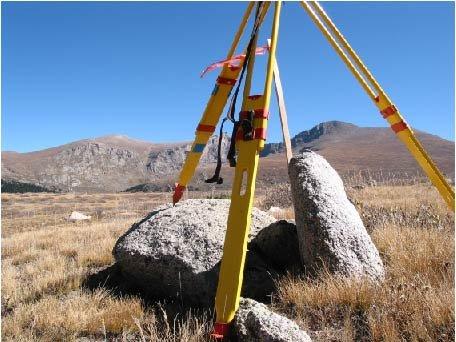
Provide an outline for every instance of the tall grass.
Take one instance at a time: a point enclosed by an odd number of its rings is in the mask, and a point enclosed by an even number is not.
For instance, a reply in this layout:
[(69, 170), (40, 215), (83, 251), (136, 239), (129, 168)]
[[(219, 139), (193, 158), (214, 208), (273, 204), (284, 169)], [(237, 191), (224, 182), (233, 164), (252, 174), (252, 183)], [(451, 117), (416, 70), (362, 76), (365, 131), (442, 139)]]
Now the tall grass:
[(354, 279), (341, 278), (324, 272), (317, 278), (311, 279), (289, 276), (281, 280), (278, 285), (279, 291), (273, 302), (275, 308), (299, 322), (302, 327), (320, 333), (313, 336), (320, 340), (367, 341), (454, 341), (454, 214), (450, 212), (435, 189), (425, 184), (402, 186), (374, 186), (350, 191), (350, 197), (357, 207), (380, 253), (386, 268), (386, 280), (380, 285)]
[[(70, 341), (79, 339), (121, 341), (206, 341), (212, 326), (212, 312), (181, 311), (165, 303), (148, 303), (135, 293), (122, 293), (102, 287), (89, 290), (84, 284), (88, 276), (114, 263), (111, 251), (116, 240), (131, 224), (157, 205), (169, 200), (169, 194), (46, 194), (2, 195), (2, 340), (9, 341)], [(355, 340), (382, 341), (449, 341), (454, 339), (454, 215), (450, 213), (436, 191), (425, 183), (398, 186), (382, 185), (355, 187), (347, 187), (350, 198), (359, 211), (380, 253), (386, 267), (387, 277), (384, 283), (378, 284), (337, 277), (324, 272), (317, 278), (309, 279), (298, 276), (288, 276), (278, 281), (278, 291), (272, 298), (272, 308), (295, 320), (317, 341), (351, 341)], [(270, 206), (284, 207), (287, 218), (294, 217), (287, 186), (277, 188), (259, 189), (256, 205), (266, 209)], [(94, 216), (92, 221), (84, 223), (70, 223), (66, 219), (73, 209)], [(191, 194), (201, 198), (219, 197), (218, 193)]]

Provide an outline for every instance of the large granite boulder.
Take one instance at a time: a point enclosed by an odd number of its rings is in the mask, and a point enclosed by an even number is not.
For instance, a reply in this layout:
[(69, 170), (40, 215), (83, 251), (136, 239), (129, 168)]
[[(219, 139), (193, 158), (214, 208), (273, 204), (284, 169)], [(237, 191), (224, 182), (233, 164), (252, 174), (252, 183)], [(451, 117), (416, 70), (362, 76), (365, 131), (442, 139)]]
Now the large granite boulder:
[(233, 321), (233, 334), (242, 342), (308, 342), (312, 341), (305, 331), (301, 330), (297, 324), (289, 319), (271, 311), (267, 306), (250, 299), (241, 298), (240, 305)]
[[(219, 265), (221, 259), (230, 200), (217, 200), (201, 199), (183, 201), (174, 207), (170, 204), (158, 207), (140, 222), (133, 225), (116, 243), (113, 252), (116, 261), (124, 277), (153, 297), (178, 299), (186, 304), (208, 306), (213, 305), (218, 277)], [(243, 296), (264, 300), (273, 291), (275, 270), (271, 267), (258, 255), (253, 251), (248, 253), (244, 275)], [(256, 236), (261, 229), (272, 224), (275, 220), (272, 216), (253, 208), (251, 229), (249, 240)]]
[(291, 159), (289, 166), (289, 171), (301, 257), (302, 262), (308, 271), (316, 271), (322, 268), (322, 262), (332, 272), (348, 276), (360, 277), (365, 276), (374, 280), (380, 280), (385, 276), (382, 261), (376, 248), (367, 232), (359, 215), (352, 203), (348, 200), (342, 180), (336, 172), (323, 157), (311, 151), (306, 150), (300, 155)]

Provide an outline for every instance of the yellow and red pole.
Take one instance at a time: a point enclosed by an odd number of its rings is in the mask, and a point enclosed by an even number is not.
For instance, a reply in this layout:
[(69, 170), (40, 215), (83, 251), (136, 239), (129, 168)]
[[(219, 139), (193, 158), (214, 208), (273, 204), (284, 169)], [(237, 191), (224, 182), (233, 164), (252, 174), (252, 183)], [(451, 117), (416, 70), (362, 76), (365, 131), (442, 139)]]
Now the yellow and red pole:
[(244, 98), (241, 118), (254, 112), (253, 121), (254, 138), (250, 140), (244, 140), (242, 129), (238, 130), (238, 135), (231, 138), (236, 140), (236, 145), (238, 152), (238, 156), (235, 171), (226, 233), (215, 301), (216, 319), (213, 337), (222, 338), (227, 334), (229, 324), (232, 320), (238, 308), (243, 280), (243, 275), (247, 244), (251, 221), (251, 214), (255, 189), (255, 184), (258, 166), (259, 152), (263, 149), (266, 136), (267, 122), (268, 118), (276, 50), (281, 6), (281, 2), (277, 1), (275, 5), (273, 24), (271, 36), (271, 47), (269, 55), (265, 85), (263, 95), (255, 95)]
[[(194, 141), (186, 158), (180, 174), (179, 179), (175, 186), (173, 197), (173, 203), (176, 204), (181, 198), (194, 173), (206, 145), (213, 133), (219, 120), (232, 88), (236, 82), (238, 76), (242, 66), (231, 68), (227, 65), (225, 65), (219, 75), (202, 117), (196, 129)], [(247, 8), (239, 26), (227, 55), (227, 59), (230, 59), (234, 54), (244, 31), (253, 8), (255, 2), (249, 2)]]
[(392, 102), (368, 69), (317, 1), (301, 1), (302, 6), (325, 37), (358, 81), (379, 110), (382, 115), (388, 122), (396, 135), (404, 144), (428, 177), (452, 211), (455, 209), (455, 200), (454, 191), (425, 150), (397, 108)]

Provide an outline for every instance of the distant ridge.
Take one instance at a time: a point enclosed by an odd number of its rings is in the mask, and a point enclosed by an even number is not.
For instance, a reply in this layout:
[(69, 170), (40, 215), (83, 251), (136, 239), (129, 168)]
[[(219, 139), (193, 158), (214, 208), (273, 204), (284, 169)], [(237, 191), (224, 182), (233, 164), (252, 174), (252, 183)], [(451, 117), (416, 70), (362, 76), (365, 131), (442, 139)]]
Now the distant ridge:
[[(339, 121), (330, 121), (324, 122), (318, 124), (309, 130), (303, 131), (294, 136), (291, 140), (291, 144), (293, 149), (299, 148), (302, 144), (309, 143), (313, 141), (318, 139), (323, 136), (327, 136), (328, 137), (332, 135), (353, 134), (359, 127), (353, 124)], [(284, 152), (284, 147), (283, 143), (269, 143), (271, 144), (266, 144), (265, 149), (262, 151), (261, 156), (266, 156), (272, 153), (279, 153)]]
[[(2, 153), (2, 180), (26, 183), (49, 189), (57, 189), (63, 191), (85, 191), (89, 192), (122, 191), (132, 187), (134, 191), (142, 189), (168, 190), (173, 186), (186, 155), (191, 146), (191, 142), (178, 142), (166, 144), (159, 144), (138, 140), (122, 135), (109, 135), (91, 139), (86, 139), (39, 151), (24, 153), (19, 153), (10, 151)], [(342, 174), (364, 171), (388, 174), (406, 178), (421, 172), (415, 161), (389, 128), (359, 127), (350, 123), (335, 121), (321, 123), (294, 136), (291, 141), (294, 155), (305, 149), (311, 149), (322, 155)], [(282, 143), (267, 143), (261, 154), (259, 177), (259, 184), (267, 184), (271, 182), (286, 181), (288, 176), (284, 160), (284, 148)], [(454, 179), (454, 142), (449, 141), (424, 132), (416, 132), (421, 142), (447, 177)], [(212, 174), (216, 159), (218, 138), (214, 135), (210, 140), (201, 159), (201, 165), (192, 182), (192, 188), (207, 188), (203, 180)], [(224, 171), (226, 175), (225, 187), (229, 187), (232, 171), (227, 168), (225, 162)], [(224, 136), (221, 153), (225, 156), (229, 145), (229, 138)]]

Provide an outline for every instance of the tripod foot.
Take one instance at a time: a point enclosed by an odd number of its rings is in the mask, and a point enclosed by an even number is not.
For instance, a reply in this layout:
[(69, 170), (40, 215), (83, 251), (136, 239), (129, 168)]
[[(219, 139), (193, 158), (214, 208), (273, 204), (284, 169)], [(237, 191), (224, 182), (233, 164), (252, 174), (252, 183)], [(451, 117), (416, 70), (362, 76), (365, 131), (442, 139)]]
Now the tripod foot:
[(180, 200), (183, 195), (183, 191), (184, 192), (186, 187), (181, 185), (177, 183), (175, 184), (175, 188), (173, 196), (173, 205), (175, 205)]
[(211, 337), (217, 340), (221, 340), (227, 336), (229, 329), (229, 324), (227, 323), (215, 323), (214, 325), (214, 329), (211, 335)]

